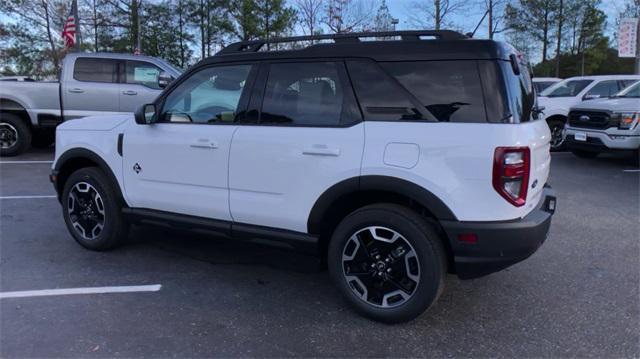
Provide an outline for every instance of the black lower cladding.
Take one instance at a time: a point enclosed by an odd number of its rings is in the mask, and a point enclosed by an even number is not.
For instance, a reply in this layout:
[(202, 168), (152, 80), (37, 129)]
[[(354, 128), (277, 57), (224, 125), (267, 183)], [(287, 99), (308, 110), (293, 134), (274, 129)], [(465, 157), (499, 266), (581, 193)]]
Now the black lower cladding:
[[(441, 223), (448, 237), (454, 256), (455, 269), (458, 276), (462, 279), (468, 279), (480, 277), (506, 268), (529, 257), (540, 247), (547, 237), (552, 217), (556, 206), (556, 197), (554, 192), (549, 186), (545, 186), (541, 199), (535, 209), (523, 218), (509, 221), (489, 222), (477, 222), (443, 221)], [(476, 234), (477, 243), (468, 243), (459, 241), (459, 235), (467, 235)]]

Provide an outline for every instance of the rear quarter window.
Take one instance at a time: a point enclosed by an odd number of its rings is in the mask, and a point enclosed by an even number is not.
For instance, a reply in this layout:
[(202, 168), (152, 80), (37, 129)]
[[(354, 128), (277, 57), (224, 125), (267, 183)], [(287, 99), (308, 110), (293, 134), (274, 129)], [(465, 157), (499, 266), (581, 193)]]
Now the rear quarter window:
[(440, 122), (487, 122), (487, 116), (483, 96), (482, 85), (477, 62), (473, 60), (454, 60), (452, 61), (415, 61), (389, 62), (381, 63), (382, 67), (404, 87), (415, 96), (428, 111)]

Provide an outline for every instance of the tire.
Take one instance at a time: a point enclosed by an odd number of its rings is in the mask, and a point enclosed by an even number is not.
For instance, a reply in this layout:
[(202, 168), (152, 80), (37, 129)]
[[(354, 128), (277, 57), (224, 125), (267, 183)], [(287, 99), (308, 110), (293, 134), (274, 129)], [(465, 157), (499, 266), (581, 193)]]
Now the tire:
[[(343, 219), (334, 232), (329, 244), (328, 255), (329, 272), (336, 286), (346, 299), (360, 314), (377, 321), (388, 323), (398, 323), (412, 320), (424, 312), (436, 301), (443, 289), (447, 261), (441, 239), (434, 228), (422, 217), (415, 212), (403, 206), (392, 204), (375, 204), (358, 209)], [(391, 243), (373, 239), (372, 232), (378, 237), (388, 241), (401, 235)], [(399, 288), (410, 289), (405, 292)]]
[(22, 118), (16, 115), (7, 113), (0, 113), (0, 155), (8, 157), (18, 155), (27, 151), (31, 144), (32, 135), (29, 127)]
[(548, 120), (547, 123), (551, 132), (551, 151), (561, 151), (566, 149), (563, 134), (565, 123), (564, 121), (556, 119)]
[(591, 159), (597, 157), (600, 153), (601, 152), (593, 151), (589, 151), (574, 149), (572, 149), (571, 152), (576, 156), (580, 158)]
[(55, 129), (40, 129), (33, 133), (31, 145), (35, 148), (45, 148), (50, 147), (54, 143), (55, 139)]
[(62, 198), (63, 217), (69, 231), (77, 242), (82, 246), (91, 250), (106, 250), (115, 247), (127, 237), (128, 231), (128, 226), (121, 214), (122, 204), (117, 193), (117, 189), (100, 169), (93, 167), (86, 167), (73, 172), (65, 183)]

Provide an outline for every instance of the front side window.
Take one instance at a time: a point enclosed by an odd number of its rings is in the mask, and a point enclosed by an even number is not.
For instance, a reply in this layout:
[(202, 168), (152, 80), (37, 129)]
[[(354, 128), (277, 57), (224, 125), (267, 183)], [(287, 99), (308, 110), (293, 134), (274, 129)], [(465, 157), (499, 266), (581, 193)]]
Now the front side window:
[(117, 83), (117, 66), (118, 60), (111, 59), (91, 58), (82, 58), (82, 57), (75, 60), (73, 76), (75, 80), (87, 82)]
[(126, 69), (125, 82), (129, 84), (138, 84), (155, 89), (159, 89), (158, 80), (161, 70), (159, 67), (150, 63), (141, 61), (134, 61), (126, 60)]
[(637, 82), (636, 84), (630, 87), (629, 87), (617, 94), (617, 97), (626, 98), (640, 98), (640, 82)]
[(279, 63), (270, 65), (270, 69), (261, 111), (260, 123), (271, 124), (283, 124), (309, 126), (334, 126), (340, 124), (343, 104), (344, 90), (340, 80), (337, 62), (318, 62), (310, 63)]
[(431, 61), (393, 62), (381, 63), (382, 67), (421, 102), (424, 107), (440, 122), (485, 122), (486, 118), (481, 81), (476, 61), (470, 60), (460, 60), (458, 61)]
[(618, 81), (614, 80), (609, 80), (605, 81), (602, 81), (598, 83), (592, 88), (587, 92), (586, 97), (594, 98), (605, 97), (609, 97), (620, 91), (620, 89), (618, 85)]
[(571, 80), (559, 84), (556, 86), (548, 89), (548, 90), (541, 94), (542, 96), (553, 97), (574, 97), (578, 95), (582, 90), (590, 84), (594, 80)]
[(160, 117), (160, 122), (214, 123), (219, 122), (233, 122), (238, 112), (238, 106), (252, 65), (236, 65), (234, 66), (226, 66), (205, 68), (193, 74), (187, 79), (181, 83), (166, 97)]

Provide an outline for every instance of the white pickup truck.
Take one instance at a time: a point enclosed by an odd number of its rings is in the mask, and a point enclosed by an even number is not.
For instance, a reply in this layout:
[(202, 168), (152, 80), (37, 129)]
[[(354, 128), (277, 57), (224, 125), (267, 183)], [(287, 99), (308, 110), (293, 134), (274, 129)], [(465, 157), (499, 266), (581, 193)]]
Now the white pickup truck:
[(157, 58), (124, 54), (94, 53), (70, 53), (64, 59), (59, 81), (41, 82), (8, 81), (0, 83), (0, 156), (13, 156), (24, 152), (32, 145), (36, 147), (50, 146), (54, 139), (55, 127), (63, 121), (98, 114), (109, 114), (132, 113), (140, 105), (153, 101), (169, 82), (180, 75), (180, 71), (163, 60)]

